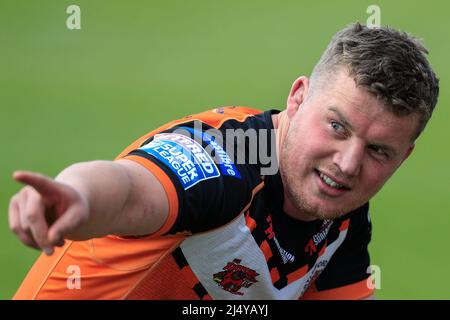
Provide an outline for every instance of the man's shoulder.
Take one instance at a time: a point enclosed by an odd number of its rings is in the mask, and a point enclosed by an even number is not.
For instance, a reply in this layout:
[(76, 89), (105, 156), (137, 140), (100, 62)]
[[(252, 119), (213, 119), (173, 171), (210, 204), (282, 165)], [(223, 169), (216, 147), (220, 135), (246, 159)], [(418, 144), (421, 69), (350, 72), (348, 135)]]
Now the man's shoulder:
[(265, 112), (262, 110), (245, 106), (221, 106), (194, 114), (187, 115), (182, 118), (174, 120), (160, 127), (159, 129), (164, 130), (189, 123), (200, 122), (211, 128), (220, 129), (223, 125), (223, 124), (234, 120), (235, 122), (239, 123), (243, 123), (249, 118), (263, 114)]
[[(162, 125), (145, 134), (134, 141), (116, 157), (120, 158), (127, 154), (132, 150), (138, 148), (149, 141), (154, 136), (159, 133), (175, 130), (179, 127), (194, 127), (195, 125), (200, 126), (200, 130), (203, 131), (210, 129), (244, 129), (256, 126), (257, 123), (261, 124), (265, 122), (263, 119), (264, 111), (258, 109), (245, 106), (221, 106), (204, 111), (199, 113), (187, 115), (181, 118), (173, 120)], [(261, 121), (252, 123), (248, 120), (257, 117), (264, 121)]]

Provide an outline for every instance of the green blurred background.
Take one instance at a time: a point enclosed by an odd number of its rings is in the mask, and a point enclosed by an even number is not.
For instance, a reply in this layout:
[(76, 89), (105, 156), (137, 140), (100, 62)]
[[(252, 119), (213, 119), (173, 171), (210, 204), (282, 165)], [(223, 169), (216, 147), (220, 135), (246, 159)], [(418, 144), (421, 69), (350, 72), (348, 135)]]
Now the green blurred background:
[[(34, 170), (53, 176), (71, 163), (95, 159), (111, 159), (137, 137), (172, 119), (221, 105), (245, 105), (263, 109), (284, 107), (292, 81), (301, 74), (308, 75), (333, 34), (352, 21), (367, 22), (366, 8), (372, 3), (381, 7), (381, 23), (410, 32), (423, 39), (430, 52), (430, 59), (441, 81), (441, 93), (437, 109), (426, 131), (419, 140), (415, 152), (372, 202), (371, 212), (374, 225), (373, 241), (370, 246), (372, 263), (381, 267), (381, 289), (376, 292), (379, 299), (450, 299), (450, 253), (448, 247), (450, 240), (450, 165), (449, 86), (450, 68), (447, 60), (449, 56), (450, 4), (445, 1), (268, 1), (209, 0), (205, 1), (110, 1), (102, 0), (46, 1), (0, 0), (0, 134), (2, 154), (0, 158), (0, 210), (0, 299), (10, 299), (39, 253), (22, 245), (8, 229), (7, 211), (10, 197), (21, 187), (10, 178), (15, 169)], [(81, 7), (81, 30), (67, 30), (66, 25), (66, 9), (72, 3)]]

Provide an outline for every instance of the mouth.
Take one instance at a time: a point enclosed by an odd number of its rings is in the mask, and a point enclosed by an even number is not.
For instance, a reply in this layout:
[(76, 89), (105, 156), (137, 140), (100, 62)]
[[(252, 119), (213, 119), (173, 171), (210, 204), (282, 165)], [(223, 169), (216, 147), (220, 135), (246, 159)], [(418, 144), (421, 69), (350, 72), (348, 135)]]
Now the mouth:
[(319, 186), (322, 192), (330, 196), (337, 196), (341, 195), (346, 192), (351, 190), (346, 183), (336, 179), (336, 178), (317, 169), (315, 169), (316, 177), (318, 178)]

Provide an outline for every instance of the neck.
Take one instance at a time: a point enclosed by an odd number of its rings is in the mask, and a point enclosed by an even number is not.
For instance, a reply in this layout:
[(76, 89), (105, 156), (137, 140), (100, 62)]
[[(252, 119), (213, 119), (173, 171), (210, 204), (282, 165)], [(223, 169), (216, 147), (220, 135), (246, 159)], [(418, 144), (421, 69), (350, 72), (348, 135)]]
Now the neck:
[(283, 111), (278, 114), (276, 114), (272, 115), (272, 119), (275, 131), (276, 139), (276, 151), (277, 159), (280, 166), (280, 162), (279, 155), (280, 155), (281, 147), (282, 146), (289, 127), (289, 119), (287, 115), (286, 111)]
[[(290, 121), (286, 111), (285, 110), (277, 114), (272, 115), (272, 119), (275, 131), (276, 137), (276, 152), (278, 162), (280, 169), (282, 165), (280, 161), (280, 152), (289, 128)], [(290, 216), (298, 220), (305, 221), (312, 221), (317, 219), (317, 218), (302, 212), (295, 208), (284, 191), (283, 211)]]

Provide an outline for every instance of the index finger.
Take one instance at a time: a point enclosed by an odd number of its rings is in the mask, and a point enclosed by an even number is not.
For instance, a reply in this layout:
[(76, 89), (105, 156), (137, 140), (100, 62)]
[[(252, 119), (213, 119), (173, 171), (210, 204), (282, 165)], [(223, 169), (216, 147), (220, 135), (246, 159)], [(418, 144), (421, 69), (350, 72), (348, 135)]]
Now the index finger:
[(52, 179), (41, 174), (27, 171), (15, 171), (13, 175), (14, 180), (29, 185), (38, 191), (42, 196), (46, 197), (56, 194), (54, 193), (59, 193), (58, 183)]

